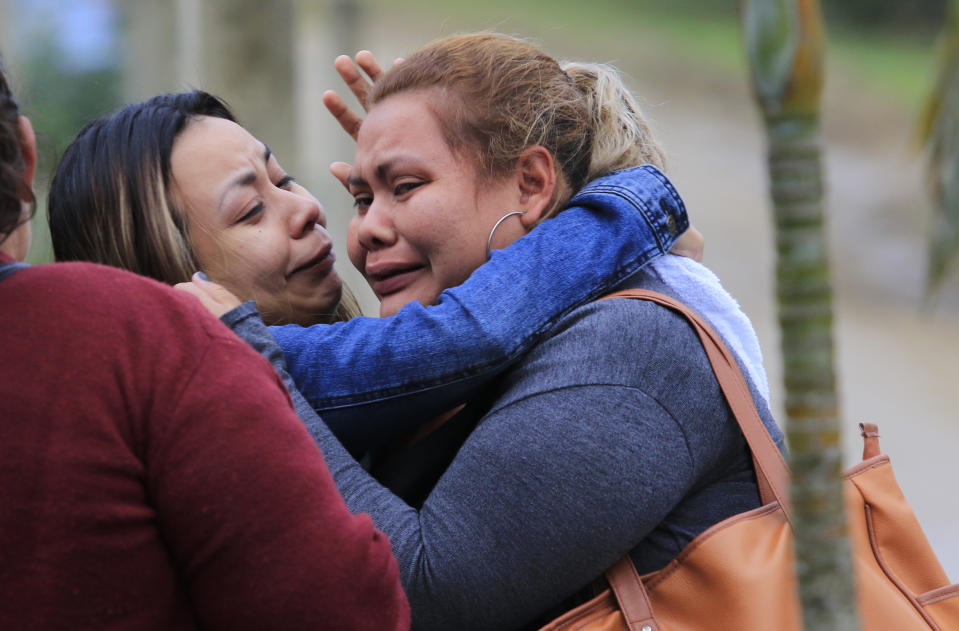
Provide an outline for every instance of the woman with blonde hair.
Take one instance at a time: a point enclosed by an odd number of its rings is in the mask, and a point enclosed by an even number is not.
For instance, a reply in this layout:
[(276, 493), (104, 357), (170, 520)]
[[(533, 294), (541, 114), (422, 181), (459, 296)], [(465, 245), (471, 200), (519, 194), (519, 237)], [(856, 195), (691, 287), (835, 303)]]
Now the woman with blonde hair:
[[(557, 321), (529, 352), (454, 418), (469, 433), (443, 474), (420, 501), (408, 501), (371, 477), (320, 422), (316, 435), (349, 507), (368, 514), (389, 534), (418, 629), (530, 629), (583, 599), (603, 572), (628, 553), (641, 573), (661, 568), (700, 532), (729, 516), (759, 506), (758, 486), (745, 442), (719, 388), (700, 342), (685, 320), (662, 306), (638, 300), (605, 300), (573, 308)], [(348, 253), (382, 301), (382, 314), (401, 312), (408, 303), (429, 303), (483, 265), (485, 243), (501, 247), (563, 219), (565, 205), (586, 203), (595, 196), (615, 194), (628, 198), (628, 179), (656, 175), (662, 158), (632, 97), (611, 68), (585, 64), (561, 64), (523, 40), (483, 33), (446, 38), (429, 44), (377, 79), (369, 95), (369, 113), (359, 129), (357, 153), (348, 184), (358, 207), (349, 229)], [(708, 320), (738, 358), (767, 428), (781, 447), (783, 438), (769, 412), (762, 360), (752, 325), (708, 269), (689, 259), (666, 255), (623, 281), (619, 287), (654, 289), (682, 300)], [(323, 388), (313, 369), (323, 358), (312, 352), (311, 329), (280, 327), (273, 330), (307, 399)], [(585, 251), (552, 265), (559, 275), (590, 265)], [(525, 283), (521, 271), (492, 267), (513, 283)], [(429, 450), (432, 434), (409, 449)]]

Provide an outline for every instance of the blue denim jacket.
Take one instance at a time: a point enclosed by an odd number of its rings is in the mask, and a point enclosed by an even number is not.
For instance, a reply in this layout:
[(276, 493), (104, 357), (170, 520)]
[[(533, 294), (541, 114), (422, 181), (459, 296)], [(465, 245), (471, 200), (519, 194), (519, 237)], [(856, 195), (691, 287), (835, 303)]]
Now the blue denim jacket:
[[(429, 418), (458, 405), (529, 350), (544, 332), (571, 310), (608, 292), (653, 259), (665, 253), (689, 225), (684, 204), (669, 180), (656, 167), (648, 165), (619, 171), (591, 182), (571, 200), (567, 208), (503, 250), (495, 251), (488, 262), (476, 270), (463, 285), (443, 291), (436, 305), (426, 307), (413, 302), (388, 319), (363, 317), (330, 325), (270, 327), (282, 350), (291, 375), (304, 397), (351, 450), (365, 450), (408, 432)], [(229, 324), (247, 319), (242, 309), (223, 318)]]

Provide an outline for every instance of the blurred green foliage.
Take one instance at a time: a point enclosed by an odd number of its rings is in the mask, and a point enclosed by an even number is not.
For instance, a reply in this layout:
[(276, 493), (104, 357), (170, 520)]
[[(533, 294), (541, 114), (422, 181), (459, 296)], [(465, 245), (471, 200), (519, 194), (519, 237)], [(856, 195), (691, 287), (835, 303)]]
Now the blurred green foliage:
[(99, 116), (112, 110), (121, 102), (121, 77), (116, 68), (110, 67), (80, 72), (70, 72), (64, 68), (55, 48), (44, 46), (31, 54), (24, 65), (24, 75), (29, 79), (21, 93), (21, 99), (24, 110), (31, 118), (38, 133), (41, 171), (49, 173), (59, 156), (83, 126)]
[(931, 34), (937, 34), (945, 20), (947, 0), (821, 0), (827, 22), (852, 29), (877, 29), (891, 31)]
[(47, 262), (53, 259), (45, 213), (45, 200), (50, 178), (61, 154), (84, 125), (117, 107), (122, 101), (122, 76), (115, 60), (107, 60), (103, 65), (89, 69), (79, 69), (72, 67), (51, 31), (41, 29), (32, 35), (30, 42), (20, 61), (19, 75), (21, 79), (16, 87), (23, 112), (30, 117), (37, 134), (39, 161), (36, 186), (38, 200), (37, 211), (33, 224), (33, 242), (27, 261), (35, 263)]

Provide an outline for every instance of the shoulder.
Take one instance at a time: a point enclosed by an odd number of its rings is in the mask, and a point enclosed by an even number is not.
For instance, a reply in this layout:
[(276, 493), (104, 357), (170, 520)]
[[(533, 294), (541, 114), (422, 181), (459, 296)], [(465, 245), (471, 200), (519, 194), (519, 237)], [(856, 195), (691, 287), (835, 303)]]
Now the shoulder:
[(93, 263), (65, 262), (31, 266), (15, 275), (11, 280), (21, 282), (27, 286), (35, 299), (42, 298), (77, 301), (83, 304), (98, 303), (108, 305), (122, 303), (135, 307), (143, 303), (157, 304), (169, 302), (170, 296), (175, 295), (172, 288), (154, 280), (112, 267)]
[(684, 317), (661, 305), (645, 300), (621, 298), (609, 298), (581, 306), (560, 321), (547, 338), (534, 349), (534, 354), (568, 354), (585, 362), (597, 363), (619, 372), (625, 365), (634, 370), (646, 364), (659, 364), (663, 359), (687, 360), (705, 355), (693, 330)]
[(698, 337), (684, 318), (664, 307), (648, 301), (631, 299), (605, 299), (577, 308), (561, 320), (506, 377), (504, 403), (547, 392), (570, 391), (583, 386), (597, 386), (638, 391), (669, 408), (683, 403), (684, 393), (697, 392), (701, 395), (716, 388), (712, 370)]
[(503, 394), (498, 403), (503, 405), (548, 392), (567, 391), (572, 398), (582, 386), (600, 386), (624, 396), (641, 397), (656, 404), (690, 434), (702, 438), (704, 448), (711, 440), (726, 440), (721, 435), (729, 424), (728, 410), (711, 365), (697, 334), (685, 317), (663, 306), (644, 299), (611, 298), (594, 302), (576, 309), (560, 322), (507, 377)]
[[(735, 418), (731, 415), (709, 359), (698, 335), (686, 317), (670, 308), (647, 300), (631, 298), (609, 298), (590, 303), (571, 312), (531, 354), (527, 365), (526, 383), (540, 382), (567, 383), (572, 379), (632, 387), (653, 398), (684, 425), (735, 426)], [(721, 329), (720, 334), (733, 354), (764, 424), (777, 444), (783, 444), (783, 435), (769, 409), (768, 400), (754, 380), (735, 339), (732, 344), (721, 334), (729, 329)], [(669, 288), (647, 278), (635, 284), (671, 295)], [(711, 318), (700, 314), (711, 325)]]
[(59, 333), (76, 337), (97, 335), (125, 341), (135, 347), (145, 351), (151, 346), (168, 353), (178, 348), (195, 352), (206, 346), (209, 341), (217, 340), (232, 344), (240, 341), (193, 297), (154, 280), (112, 267), (88, 263), (69, 262), (35, 265), (21, 271), (4, 281), (5, 304), (26, 317), (30, 314), (50, 323)]

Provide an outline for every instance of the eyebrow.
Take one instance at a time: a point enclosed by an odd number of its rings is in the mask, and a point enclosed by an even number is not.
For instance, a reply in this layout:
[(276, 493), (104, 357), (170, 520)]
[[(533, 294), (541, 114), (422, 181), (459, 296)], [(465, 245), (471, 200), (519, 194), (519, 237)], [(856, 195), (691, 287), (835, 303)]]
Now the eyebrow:
[(348, 186), (354, 186), (369, 187), (367, 180), (363, 178), (350, 175), (347, 179)]
[[(254, 170), (250, 170), (244, 172), (228, 184), (221, 197), (218, 206), (218, 210), (222, 209), (224, 202), (231, 190), (238, 187), (249, 186), (255, 182), (257, 175)], [(269, 147), (263, 142), (264, 152), (263, 157), (264, 163), (268, 163), (272, 153)]]
[[(422, 160), (409, 155), (402, 154), (386, 160), (377, 165), (375, 169), (376, 177), (381, 180), (385, 180), (390, 172), (398, 168), (406, 166), (416, 167), (422, 165)], [(358, 186), (369, 187), (369, 182), (364, 178), (351, 175), (347, 179), (347, 184), (353, 186)]]

